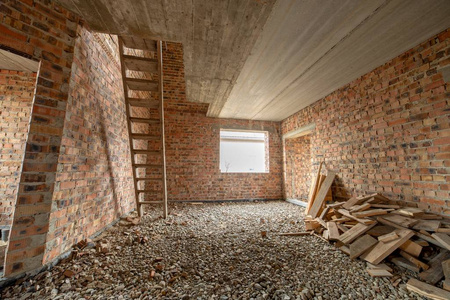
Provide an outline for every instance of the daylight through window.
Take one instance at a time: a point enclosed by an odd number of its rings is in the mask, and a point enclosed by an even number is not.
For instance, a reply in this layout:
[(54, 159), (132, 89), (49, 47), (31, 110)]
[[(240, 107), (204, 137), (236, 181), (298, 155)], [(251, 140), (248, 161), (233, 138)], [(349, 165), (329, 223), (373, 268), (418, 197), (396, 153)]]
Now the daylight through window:
[(263, 173), (269, 171), (268, 160), (268, 133), (263, 131), (245, 131), (223, 130), (220, 131), (220, 169), (222, 173)]

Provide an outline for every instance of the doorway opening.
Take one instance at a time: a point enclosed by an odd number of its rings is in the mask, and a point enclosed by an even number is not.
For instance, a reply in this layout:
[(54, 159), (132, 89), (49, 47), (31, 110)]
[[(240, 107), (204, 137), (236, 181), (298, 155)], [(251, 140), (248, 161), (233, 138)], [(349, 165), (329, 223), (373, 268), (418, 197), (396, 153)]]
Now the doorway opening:
[(16, 204), (26, 144), (28, 136), (31, 113), (35, 90), (37, 74), (39, 67), (39, 63), (8, 51), (0, 49), (0, 262), (0, 274), (3, 275), (6, 252), (8, 245), (9, 236), (12, 229), (14, 210)]
[(283, 135), (284, 174), (284, 187), (285, 199), (290, 200), (299, 200), (303, 202), (307, 202), (311, 183), (311, 178), (312, 162), (313, 158), (311, 144), (315, 131), (315, 124), (310, 124), (308, 125), (287, 133)]

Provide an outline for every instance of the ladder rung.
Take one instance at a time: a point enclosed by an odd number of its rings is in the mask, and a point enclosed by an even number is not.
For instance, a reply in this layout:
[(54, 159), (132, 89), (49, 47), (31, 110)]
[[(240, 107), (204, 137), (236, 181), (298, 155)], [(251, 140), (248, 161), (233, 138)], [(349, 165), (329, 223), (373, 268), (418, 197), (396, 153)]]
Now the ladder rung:
[(143, 189), (145, 190), (137, 190), (138, 193), (161, 193), (161, 191), (153, 190), (147, 190)]
[(139, 178), (136, 178), (137, 181), (162, 181), (162, 178), (148, 178), (143, 177)]
[(129, 105), (136, 107), (141, 107), (156, 108), (154, 109), (159, 108), (160, 103), (158, 100), (154, 99), (136, 98), (127, 98), (127, 101)]
[(133, 166), (137, 168), (141, 168), (145, 167), (152, 168), (160, 168), (164, 167), (160, 164), (145, 164), (133, 163)]
[(139, 79), (126, 77), (124, 80), (128, 87), (128, 88), (132, 90), (143, 91), (157, 92), (158, 90), (159, 82), (157, 81), (145, 79)]
[(161, 154), (161, 151), (157, 150), (150, 150), (136, 149), (132, 149), (132, 152), (135, 154), (145, 154), (156, 155)]
[(132, 134), (132, 139), (143, 140), (159, 140), (162, 138), (159, 136), (154, 136), (146, 134)]
[(158, 63), (157, 59), (140, 57), (128, 55), (123, 55), (124, 64), (128, 70), (129, 70), (152, 73), (157, 73), (158, 71)]
[(139, 118), (135, 117), (131, 117), (129, 118), (131, 122), (140, 123), (157, 124), (161, 121), (158, 119)]
[(139, 203), (140, 205), (143, 204), (163, 204), (163, 201), (140, 201)]
[(128, 48), (144, 50), (156, 52), (157, 48), (155, 40), (152, 40), (135, 37), (129, 36), (121, 36), (124, 45)]

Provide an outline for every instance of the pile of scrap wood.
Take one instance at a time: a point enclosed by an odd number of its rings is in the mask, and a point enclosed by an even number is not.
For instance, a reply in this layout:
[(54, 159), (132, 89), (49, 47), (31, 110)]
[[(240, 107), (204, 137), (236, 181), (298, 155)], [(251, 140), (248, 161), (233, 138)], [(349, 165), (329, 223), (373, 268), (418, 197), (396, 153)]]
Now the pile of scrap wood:
[[(407, 288), (431, 298), (438, 299), (450, 299), (450, 280), (450, 223), (450, 219), (440, 215), (429, 213), (414, 207), (404, 207), (379, 194), (351, 198), (346, 202), (326, 203), (327, 195), (335, 176), (334, 172), (328, 171), (328, 175), (321, 184), (319, 175), (314, 179), (310, 194), (310, 203), (306, 211), (305, 224), (307, 229), (329, 241), (336, 242), (335, 246), (354, 259), (359, 258), (367, 262), (367, 272), (372, 276), (387, 276), (392, 277), (391, 268), (382, 262), (388, 262), (417, 273), (421, 281), (412, 278), (407, 284)], [(443, 283), (444, 290), (434, 286), (443, 279), (445, 274), (446, 279)], [(400, 279), (394, 277), (393, 281), (396, 286)]]

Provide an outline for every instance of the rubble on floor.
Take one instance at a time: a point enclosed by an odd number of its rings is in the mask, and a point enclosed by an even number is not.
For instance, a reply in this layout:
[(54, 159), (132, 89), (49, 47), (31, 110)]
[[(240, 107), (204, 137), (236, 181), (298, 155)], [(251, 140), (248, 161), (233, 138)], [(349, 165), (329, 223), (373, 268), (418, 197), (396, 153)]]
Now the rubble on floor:
[(431, 299), (450, 299), (450, 235), (450, 219), (440, 215), (425, 212), (417, 207), (405, 207), (377, 193), (359, 197), (353, 197), (346, 201), (327, 204), (325, 196), (329, 191), (335, 176), (335, 172), (328, 172), (328, 176), (317, 176), (312, 185), (305, 219), (306, 229), (333, 243), (353, 260), (359, 258), (367, 263), (367, 272), (373, 277), (388, 277), (395, 286), (399, 277), (393, 275), (392, 269), (383, 262), (392, 264), (415, 273), (420, 281), (413, 278), (407, 282), (407, 288)]
[(134, 225), (118, 223), (93, 241), (86, 241), (78, 246), (75, 256), (36, 276), (22, 279), (14, 285), (3, 289), (1, 299), (222, 299), (423, 299), (416, 294), (407, 290), (406, 283), (413, 275), (411, 271), (403, 272), (394, 264), (395, 278), (373, 277), (368, 274), (362, 261), (352, 260), (340, 250), (313, 235), (287, 236), (279, 234), (305, 232), (303, 218), (305, 209), (283, 201), (274, 202), (185, 205), (170, 206), (171, 215), (165, 220), (157, 217), (156, 210), (145, 215)]

